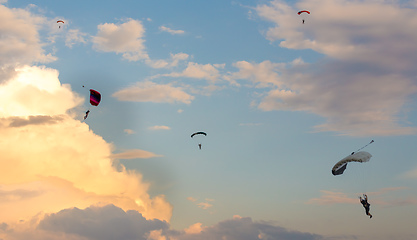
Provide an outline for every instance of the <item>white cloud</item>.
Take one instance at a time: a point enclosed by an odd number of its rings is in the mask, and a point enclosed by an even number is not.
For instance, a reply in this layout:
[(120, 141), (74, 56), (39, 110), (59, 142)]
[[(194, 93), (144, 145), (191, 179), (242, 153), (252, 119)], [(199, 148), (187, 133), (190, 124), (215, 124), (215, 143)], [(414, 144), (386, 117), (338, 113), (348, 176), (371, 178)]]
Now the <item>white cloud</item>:
[(147, 129), (154, 130), (168, 130), (172, 129), (168, 126), (158, 125), (154, 126), (152, 126)]
[(116, 98), (121, 101), (146, 102), (169, 103), (174, 103), (178, 102), (183, 103), (190, 104), (194, 97), (190, 95), (183, 91), (182, 87), (174, 87), (170, 84), (158, 84), (148, 81), (143, 82), (139, 82), (134, 86), (126, 88), (116, 92), (112, 96)]
[(225, 66), (225, 64), (200, 64), (192, 62), (189, 62), (187, 68), (185, 69), (181, 72), (174, 72), (169, 74), (165, 74), (161, 76), (167, 76), (179, 78), (179, 77), (183, 77), (199, 79), (204, 79), (214, 83), (220, 79), (221, 75), (219, 71), (219, 69), (223, 69)]
[(10, 9), (0, 4), (0, 31), (2, 36), (0, 39), (0, 66), (9, 65), (19, 65), (30, 64), (33, 62), (39, 62), (44, 63), (56, 60), (56, 57), (52, 56), (50, 53), (46, 54), (43, 48), (43, 44), (37, 31), (48, 21), (45, 17), (36, 15), (24, 9)]
[(124, 129), (124, 132), (129, 135), (133, 134), (136, 132), (134, 130), (130, 129)]
[(186, 32), (182, 30), (174, 30), (170, 28), (164, 26), (160, 26), (159, 29), (162, 31), (167, 32), (173, 35), (178, 35), (183, 34)]
[(109, 23), (102, 24), (98, 26), (98, 31), (97, 35), (92, 38), (94, 48), (99, 51), (121, 53), (126, 60), (132, 61), (136, 61), (140, 60), (149, 59), (149, 57), (145, 49), (144, 42), (145, 42), (144, 38), (145, 29), (140, 20), (129, 19), (126, 22), (118, 25), (117, 24)]
[(177, 66), (179, 62), (188, 59), (189, 55), (185, 53), (179, 53), (175, 54), (170, 54), (170, 58), (166, 60), (162, 59), (157, 60), (147, 59), (145, 62), (150, 66), (154, 68), (169, 68)]
[(73, 45), (77, 43), (84, 43), (84, 44), (88, 41), (84, 40), (87, 35), (86, 33), (81, 32), (77, 29), (69, 29), (66, 35), (65, 44), (67, 47), (72, 48)]
[(291, 7), (283, 1), (276, 0), (266, 4), (261, 4), (254, 8), (258, 15), (274, 24), (265, 35), (271, 41), (279, 41), (281, 47), (296, 49), (311, 49), (324, 55), (323, 60), (311, 64), (295, 61), (291, 64), (278, 64), (265, 61), (259, 64), (241, 61), (234, 64), (240, 71), (230, 75), (232, 79), (249, 79), (258, 87), (269, 87), (269, 91), (262, 93), (263, 99), (256, 104), (260, 109), (268, 111), (275, 110), (304, 111), (324, 117), (326, 122), (314, 128), (318, 131), (333, 131), (352, 136), (398, 135), (417, 134), (417, 128), (408, 126), (403, 122), (406, 105), (412, 95), (417, 93), (416, 69), (413, 64), (417, 61), (417, 50), (414, 46), (417, 41), (417, 33), (408, 30), (417, 24), (417, 13), (392, 3), (380, 1), (367, 2), (338, 0), (334, 1), (302, 1), (297, 4), (298, 8), (309, 9), (311, 12), (305, 24), (301, 24), (300, 17), (296, 14), (297, 9)]

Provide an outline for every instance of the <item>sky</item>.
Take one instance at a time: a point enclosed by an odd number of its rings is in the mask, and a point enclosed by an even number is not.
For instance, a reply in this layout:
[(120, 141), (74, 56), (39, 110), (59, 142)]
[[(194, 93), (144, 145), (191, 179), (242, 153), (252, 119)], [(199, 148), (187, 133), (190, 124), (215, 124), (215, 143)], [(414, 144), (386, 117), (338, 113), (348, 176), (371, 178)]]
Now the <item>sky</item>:
[[(234, 0), (78, 1), (50, 1), (0, 0), (0, 240), (113, 240), (204, 240), (365, 239), (369, 240), (416, 239), (415, 221), (417, 214), (417, 60), (417, 1), (385, 0), (307, 0), (295, 1), (273, 0)], [(338, 161), (358, 150), (369, 152), (373, 156), (367, 163), (349, 163), (344, 175), (332, 176), (331, 169)], [(373, 219), (368, 217), (358, 199), (364, 193), (368, 195)], [(102, 97), (99, 106), (90, 106), (89, 89), (99, 91)], [(191, 134), (200, 130), (208, 134), (190, 138)], [(309, 10), (310, 14), (296, 14), (301, 10)]]

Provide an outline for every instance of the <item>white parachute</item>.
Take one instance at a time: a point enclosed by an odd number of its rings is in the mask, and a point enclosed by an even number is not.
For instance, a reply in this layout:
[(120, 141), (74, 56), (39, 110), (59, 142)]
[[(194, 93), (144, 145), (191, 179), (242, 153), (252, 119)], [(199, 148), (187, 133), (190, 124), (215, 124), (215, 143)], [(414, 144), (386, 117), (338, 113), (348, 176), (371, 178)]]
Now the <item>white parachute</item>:
[(354, 152), (350, 155), (337, 162), (332, 169), (332, 174), (335, 175), (341, 175), (346, 169), (348, 163), (351, 162), (357, 162), (362, 163), (367, 162), (371, 159), (372, 155), (370, 153), (363, 151), (359, 151), (361, 152)]

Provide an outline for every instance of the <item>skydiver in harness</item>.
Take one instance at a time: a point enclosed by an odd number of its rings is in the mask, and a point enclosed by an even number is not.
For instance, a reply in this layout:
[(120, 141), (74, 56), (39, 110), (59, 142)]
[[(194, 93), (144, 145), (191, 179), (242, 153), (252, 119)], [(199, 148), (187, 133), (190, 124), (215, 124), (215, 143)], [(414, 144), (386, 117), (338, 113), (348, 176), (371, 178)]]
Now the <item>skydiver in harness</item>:
[(85, 117), (84, 115), (84, 120), (87, 118), (90, 111), (91, 110), (87, 110), (86, 113)]
[(363, 198), (359, 196), (360, 201), (364, 208), (365, 208), (366, 214), (367, 215), (371, 218), (372, 218), (372, 214), (368, 211), (370, 211), (370, 204), (368, 202), (368, 198), (366, 194), (363, 194)]
[(200, 150), (201, 150), (202, 144), (200, 142), (198, 145)]

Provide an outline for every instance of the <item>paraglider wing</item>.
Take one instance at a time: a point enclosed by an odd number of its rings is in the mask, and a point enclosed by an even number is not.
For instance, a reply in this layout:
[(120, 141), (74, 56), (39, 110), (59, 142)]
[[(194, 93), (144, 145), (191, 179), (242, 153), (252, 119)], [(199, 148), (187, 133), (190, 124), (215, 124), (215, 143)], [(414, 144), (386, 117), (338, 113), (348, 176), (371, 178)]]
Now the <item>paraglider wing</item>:
[(199, 134), (206, 136), (208, 135), (204, 132), (196, 132), (192, 134), (191, 137), (192, 138), (196, 135), (201, 135)]
[(60, 20), (58, 20), (57, 23), (64, 23), (64, 21)]
[(344, 158), (335, 164), (333, 168), (332, 169), (332, 174), (336, 176), (337, 175), (341, 175), (346, 169), (348, 163), (351, 162), (358, 162), (362, 163), (364, 162), (368, 162), (372, 156), (370, 153), (363, 151), (359, 152), (353, 153), (352, 154)]
[(94, 106), (98, 106), (101, 100), (101, 95), (98, 91), (91, 89), (90, 90), (90, 104)]
[(310, 12), (306, 10), (301, 10), (303, 11), (299, 11), (298, 14), (299, 15), (303, 13), (307, 13), (310, 14)]

